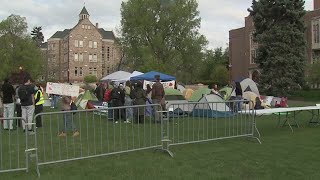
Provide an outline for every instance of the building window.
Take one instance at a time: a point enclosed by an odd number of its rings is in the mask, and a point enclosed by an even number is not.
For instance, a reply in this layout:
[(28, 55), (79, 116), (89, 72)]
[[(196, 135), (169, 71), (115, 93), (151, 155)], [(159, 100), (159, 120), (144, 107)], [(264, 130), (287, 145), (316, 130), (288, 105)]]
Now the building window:
[(111, 73), (110, 72), (110, 68), (108, 66), (107, 68), (107, 74)]
[(97, 62), (97, 54), (94, 54), (93, 57), (93, 62)]
[(105, 55), (106, 54), (102, 54), (102, 61), (104, 61)]
[(111, 60), (110, 59), (110, 47), (107, 47), (107, 61)]
[(83, 41), (79, 41), (79, 47), (83, 47)]
[(103, 47), (102, 45), (102, 51), (106, 50), (105, 49), (104, 45)]
[(89, 47), (92, 48), (93, 46), (93, 45), (92, 41), (89, 41)]
[(89, 54), (89, 62), (92, 62), (92, 54)]
[(79, 47), (79, 43), (78, 40), (75, 40), (75, 47)]
[(92, 68), (90, 66), (89, 70), (89, 74), (92, 75)]
[(254, 49), (252, 50), (251, 51), (251, 57), (250, 62), (251, 64), (255, 64), (256, 56), (256, 50)]
[(79, 61), (83, 61), (83, 53), (79, 53)]
[(93, 42), (93, 48), (97, 48), (97, 42)]
[(76, 76), (78, 76), (78, 69), (79, 68), (75, 67), (74, 74)]
[(79, 76), (82, 77), (83, 75), (83, 68), (81, 66), (79, 69)]
[(319, 29), (319, 24), (314, 24), (313, 27), (313, 31), (314, 43), (319, 43), (320, 41), (320, 39), (319, 34), (320, 36), (319, 32), (320, 34)]
[(91, 28), (91, 26), (89, 24), (88, 27), (89, 31)]
[(82, 29), (86, 28), (84, 27), (86, 26), (82, 25)]
[(79, 55), (78, 57), (78, 53), (75, 53), (74, 56), (74, 60), (77, 61), (78, 61)]
[(93, 73), (92, 74), (96, 76), (97, 76), (97, 68), (93, 68)]

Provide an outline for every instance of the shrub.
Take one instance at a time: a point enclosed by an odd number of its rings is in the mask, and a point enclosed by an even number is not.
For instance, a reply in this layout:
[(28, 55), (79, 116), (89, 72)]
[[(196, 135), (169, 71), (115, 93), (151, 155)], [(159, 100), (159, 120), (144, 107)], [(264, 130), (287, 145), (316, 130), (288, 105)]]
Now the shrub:
[(93, 75), (89, 75), (84, 77), (84, 82), (87, 83), (92, 83), (97, 82), (97, 77)]

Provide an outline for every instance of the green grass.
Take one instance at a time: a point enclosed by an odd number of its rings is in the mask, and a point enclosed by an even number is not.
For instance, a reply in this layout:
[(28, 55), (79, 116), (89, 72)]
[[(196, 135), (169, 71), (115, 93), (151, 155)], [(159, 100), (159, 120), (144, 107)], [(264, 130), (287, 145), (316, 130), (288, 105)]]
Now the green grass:
[[(310, 114), (303, 112), (297, 116), (300, 128), (294, 128), (294, 133), (287, 127), (277, 128), (278, 116), (264, 116), (257, 119), (258, 128), (261, 134), (262, 145), (253, 139), (243, 138), (215, 141), (194, 144), (174, 146), (170, 147), (175, 156), (171, 158), (166, 154), (152, 149), (70, 162), (40, 166), (41, 179), (167, 179), (316, 179), (320, 178), (318, 155), (320, 144), (319, 127), (308, 125)], [(52, 157), (51, 150), (47, 145), (52, 143), (46, 141), (52, 137), (55, 151), (60, 144), (65, 159), (67, 149), (70, 157), (79, 156), (81, 151), (80, 144), (90, 145), (82, 148), (82, 153), (95, 155), (94, 143), (101, 145), (101, 138), (106, 136), (100, 132), (108, 132), (110, 142), (103, 141), (102, 148), (96, 149), (97, 153), (110, 152), (134, 148), (132, 141), (138, 142), (139, 138), (132, 139), (132, 135), (127, 143), (123, 129), (120, 134), (120, 126), (114, 126), (112, 122), (104, 121), (100, 123), (98, 118), (97, 124), (89, 126), (91, 130), (95, 129), (94, 137), (92, 133), (86, 136), (86, 126), (80, 126), (80, 121), (76, 122), (82, 136), (81, 142), (79, 137), (73, 142), (73, 138), (69, 137), (68, 146), (66, 144), (66, 139), (57, 138), (57, 124), (52, 124), (52, 131), (38, 132), (39, 160), (43, 161), (45, 151), (47, 157)], [(219, 124), (217, 133), (210, 134), (203, 126), (213, 127), (218, 121), (206, 119), (202, 121), (189, 119), (189, 123), (194, 123), (196, 131), (196, 138), (222, 136), (229, 133), (237, 133), (236, 128), (233, 132), (228, 129), (233, 122)], [(140, 139), (146, 140), (146, 143), (140, 143), (139, 147), (147, 146), (151, 144), (157, 145), (160, 137), (153, 136), (159, 133), (160, 127), (148, 122), (144, 125), (130, 124), (131, 130), (134, 134), (140, 133)], [(187, 127), (188, 121), (182, 122), (176, 120), (170, 123), (170, 136), (175, 142), (179, 142), (192, 140), (193, 129)], [(0, 179), (35, 179), (36, 175), (33, 166), (29, 173), (21, 172), (4, 173), (0, 174)], [(289, 106), (297, 106), (314, 105), (314, 103), (304, 102), (290, 102)], [(15, 139), (25, 137), (16, 131), (17, 135)], [(50, 125), (50, 118), (46, 117), (46, 126)], [(100, 125), (103, 125), (105, 131), (99, 131)], [(53, 161), (60, 156), (53, 154)], [(144, 136), (144, 132), (152, 137)], [(175, 133), (173, 138), (173, 128)]]

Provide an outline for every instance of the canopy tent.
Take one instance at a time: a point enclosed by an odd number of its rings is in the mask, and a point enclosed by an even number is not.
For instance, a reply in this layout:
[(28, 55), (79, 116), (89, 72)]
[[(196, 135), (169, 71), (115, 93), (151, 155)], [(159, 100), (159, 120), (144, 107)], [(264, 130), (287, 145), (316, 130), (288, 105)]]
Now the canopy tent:
[(124, 82), (128, 81), (133, 77), (138, 76), (144, 74), (144, 73), (137, 71), (135, 71), (131, 73), (131, 75), (125, 78), (117, 80), (119, 82)]
[(202, 97), (199, 102), (201, 104), (196, 104), (193, 110), (193, 116), (198, 117), (208, 117), (212, 118), (213, 117), (217, 118), (220, 117), (229, 117), (233, 115), (233, 113), (225, 102), (222, 98), (222, 97), (216, 94), (210, 94)]
[(150, 81), (155, 80), (155, 75), (160, 75), (160, 80), (165, 81), (169, 81), (176, 80), (176, 78), (172, 76), (168, 75), (158, 72), (154, 71), (149, 71), (151, 72), (148, 72), (144, 74), (137, 76), (131, 77), (130, 80), (146, 80)]
[(116, 81), (127, 78), (131, 75), (131, 73), (123, 71), (118, 71), (116, 72), (115, 72), (106, 76), (105, 77), (100, 80), (102, 81)]
[(204, 95), (210, 94), (211, 90), (207, 88), (201, 88), (193, 92), (191, 96), (188, 101), (194, 102), (198, 102)]
[(86, 90), (84, 94), (80, 94), (77, 99), (76, 101), (76, 105), (77, 107), (81, 107), (82, 109), (86, 109), (88, 101), (98, 101), (97, 97), (91, 92), (88, 90)]

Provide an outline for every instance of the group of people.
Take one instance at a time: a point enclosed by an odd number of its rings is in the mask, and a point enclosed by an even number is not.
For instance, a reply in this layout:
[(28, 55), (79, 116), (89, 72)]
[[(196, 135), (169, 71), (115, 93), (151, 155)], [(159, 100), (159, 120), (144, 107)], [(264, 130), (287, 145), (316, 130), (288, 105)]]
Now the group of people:
[[(148, 84), (146, 90), (143, 89), (143, 85), (141, 81), (132, 82), (128, 81), (124, 84), (120, 83), (112, 83), (113, 88), (109, 88), (107, 84), (100, 83), (95, 90), (95, 94), (100, 101), (108, 102), (108, 106), (115, 108), (113, 112), (114, 119), (115, 123), (119, 123), (120, 119), (125, 123), (129, 123), (133, 120), (135, 120), (135, 123), (144, 123), (144, 117), (149, 107), (146, 108), (145, 104), (159, 104), (164, 105), (164, 88), (160, 81), (160, 76), (156, 74), (155, 78), (155, 82), (152, 87)], [(160, 110), (158, 106), (154, 106), (151, 110), (155, 116), (156, 121), (158, 122), (160, 121), (159, 116), (156, 112)], [(136, 105), (138, 107), (132, 107)], [(127, 108), (121, 108), (125, 106)], [(119, 107), (119, 109), (116, 108)]]
[[(26, 76), (23, 81), (23, 84), (19, 85), (15, 87), (11, 84), (8, 78), (5, 79), (3, 84), (1, 88), (1, 97), (4, 109), (3, 110), (3, 115), (6, 120), (3, 123), (3, 128), (6, 130), (13, 130), (18, 127), (22, 126), (23, 131), (27, 131), (31, 132), (33, 131), (31, 123), (32, 123), (34, 115), (40, 114), (43, 110), (44, 99), (43, 94), (43, 90), (40, 84), (32, 85), (30, 76)], [(41, 116), (37, 116), (36, 121), (36, 127), (42, 127), (42, 123)], [(21, 117), (24, 119), (22, 122), (18, 119), (14, 121), (14, 120), (8, 118), (15, 117), (15, 112), (17, 113), (16, 117)]]

